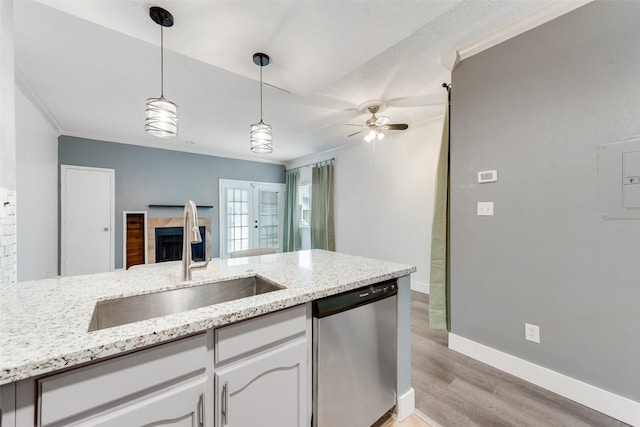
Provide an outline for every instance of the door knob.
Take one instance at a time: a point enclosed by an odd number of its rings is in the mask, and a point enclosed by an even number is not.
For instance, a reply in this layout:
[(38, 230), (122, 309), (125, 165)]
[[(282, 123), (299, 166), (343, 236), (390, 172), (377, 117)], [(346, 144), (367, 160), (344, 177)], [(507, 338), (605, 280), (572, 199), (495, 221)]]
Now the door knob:
[(108, 232), (109, 230), (109, 228), (108, 227), (104, 227), (103, 231)]

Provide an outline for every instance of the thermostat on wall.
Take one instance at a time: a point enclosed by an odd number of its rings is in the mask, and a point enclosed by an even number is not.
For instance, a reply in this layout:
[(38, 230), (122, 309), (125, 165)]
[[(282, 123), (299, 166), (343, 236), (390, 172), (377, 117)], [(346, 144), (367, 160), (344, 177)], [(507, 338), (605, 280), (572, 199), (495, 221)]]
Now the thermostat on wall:
[(487, 171), (484, 171), (478, 172), (478, 183), (486, 183), (495, 182), (499, 179), (498, 178), (497, 170), (491, 170)]

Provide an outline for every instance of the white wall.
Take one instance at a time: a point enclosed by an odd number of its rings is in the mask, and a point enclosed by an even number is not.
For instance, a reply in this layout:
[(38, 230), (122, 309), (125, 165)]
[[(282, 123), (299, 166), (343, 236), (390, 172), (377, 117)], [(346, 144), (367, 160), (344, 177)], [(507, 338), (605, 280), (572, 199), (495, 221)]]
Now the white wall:
[(9, 0), (2, 0), (0, 4), (0, 284), (8, 284), (16, 282), (16, 156), (15, 127), (14, 82), (13, 16), (13, 2)]
[(428, 292), (432, 217), (435, 173), (442, 132), (442, 117), (425, 125), (393, 134), (373, 145), (363, 141), (334, 151), (296, 160), (287, 165), (287, 169), (335, 157), (335, 212), (336, 251), (418, 266), (417, 272), (412, 275), (412, 289)]
[(17, 275), (19, 281), (34, 280), (57, 276), (58, 268), (58, 143), (57, 134), (48, 122), (20, 89), (16, 87), (15, 95), (16, 99), (17, 180), (17, 190), (20, 195), (17, 213), (18, 243)]
[(16, 167), (15, 160), (15, 128), (14, 123), (15, 119), (14, 94), (14, 59), (13, 36), (13, 1), (0, 1), (0, 186), (9, 190), (15, 190), (15, 171)]

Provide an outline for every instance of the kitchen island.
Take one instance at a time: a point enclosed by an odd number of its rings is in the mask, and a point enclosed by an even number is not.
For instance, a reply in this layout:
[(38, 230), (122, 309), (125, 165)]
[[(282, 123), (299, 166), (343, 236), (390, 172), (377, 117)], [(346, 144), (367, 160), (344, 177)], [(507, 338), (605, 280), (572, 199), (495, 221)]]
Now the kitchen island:
[[(260, 256), (211, 261), (205, 270), (193, 271), (193, 281), (180, 282), (180, 263), (168, 263), (140, 266), (123, 271), (19, 283), (0, 288), (0, 384), (4, 384), (0, 403), (5, 414), (12, 412), (6, 401), (19, 392), (20, 384), (33, 384), (33, 379), (112, 358), (162, 344), (205, 333), (245, 320), (302, 306), (314, 300), (390, 279), (398, 278), (398, 410), (401, 418), (413, 411), (413, 397), (410, 380), (409, 274), (415, 271), (415, 267), (320, 250), (312, 250)], [(137, 322), (89, 332), (95, 302), (251, 276), (258, 276), (285, 289)]]

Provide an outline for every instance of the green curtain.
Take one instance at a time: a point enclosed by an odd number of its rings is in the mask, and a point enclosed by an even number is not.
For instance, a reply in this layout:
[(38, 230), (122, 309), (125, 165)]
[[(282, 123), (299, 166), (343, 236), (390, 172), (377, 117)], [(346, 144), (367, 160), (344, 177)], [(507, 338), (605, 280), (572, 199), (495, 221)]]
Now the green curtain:
[(333, 216), (333, 160), (328, 162), (314, 165), (312, 169), (312, 183), (311, 206), (310, 224), (311, 232), (311, 249), (323, 249), (335, 251), (334, 217)]
[(445, 116), (442, 139), (438, 163), (436, 181), (434, 215), (432, 229), (430, 276), (429, 319), (431, 329), (450, 330), (449, 294), (450, 290), (449, 284), (450, 280), (448, 268), (449, 232), (448, 190), (449, 186), (449, 107), (445, 112)]
[(286, 170), (285, 181), (285, 210), (284, 215), (283, 246), (283, 252), (295, 251), (301, 249), (301, 238), (299, 226), (298, 197), (298, 187), (299, 169)]

